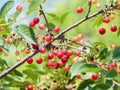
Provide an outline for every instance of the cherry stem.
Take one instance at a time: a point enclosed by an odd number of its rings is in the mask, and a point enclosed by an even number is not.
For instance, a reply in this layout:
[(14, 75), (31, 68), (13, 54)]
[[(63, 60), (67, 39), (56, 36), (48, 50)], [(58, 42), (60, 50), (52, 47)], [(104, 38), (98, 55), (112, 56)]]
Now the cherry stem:
[(86, 15), (86, 17), (87, 19), (90, 13), (92, 4), (92, 0), (89, 0), (88, 7), (88, 11)]

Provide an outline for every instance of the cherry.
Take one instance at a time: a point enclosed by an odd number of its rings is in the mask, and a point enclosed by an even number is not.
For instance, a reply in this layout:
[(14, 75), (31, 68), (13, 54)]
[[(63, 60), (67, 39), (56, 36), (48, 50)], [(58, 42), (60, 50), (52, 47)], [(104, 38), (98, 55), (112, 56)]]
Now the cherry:
[(84, 38), (83, 34), (78, 34), (78, 36), (77, 36), (79, 40), (83, 39)]
[(33, 1), (31, 0), (27, 0), (28, 3), (29, 1), (29, 3)]
[(111, 64), (110, 66), (109, 64), (107, 67), (108, 70), (111, 70), (112, 68)]
[(46, 67), (50, 69), (55, 69), (57, 65), (57, 63), (55, 62), (50, 61), (46, 63)]
[(20, 54), (19, 50), (18, 52), (17, 50), (15, 53), (16, 56), (19, 56)]
[(99, 76), (98, 75), (97, 73), (93, 73), (91, 76), (91, 77), (93, 80), (97, 80)]
[(35, 49), (39, 49), (39, 46), (35, 44), (32, 44), (32, 48)]
[(2, 48), (0, 48), (0, 53), (3, 52)]
[(115, 62), (113, 62), (110, 64), (112, 68), (113, 68), (117, 67), (117, 63)]
[(30, 27), (35, 27), (35, 24), (32, 20), (29, 24)]
[(58, 50), (54, 50), (53, 53), (55, 55), (59, 54), (58, 53)]
[(116, 25), (112, 25), (110, 29), (112, 32), (116, 32), (117, 30), (117, 26)]
[(72, 63), (74, 63), (78, 61), (79, 61), (79, 57), (77, 57), (79, 56), (75, 57), (72, 59)]
[(36, 61), (37, 64), (41, 64), (43, 60), (42, 58), (37, 58)]
[(17, 11), (21, 11), (23, 9), (22, 5), (18, 5), (16, 8)]
[(79, 72), (76, 77), (79, 79), (81, 79), (81, 74)]
[(56, 26), (54, 29), (54, 32), (60, 32), (60, 27)]
[(92, 2), (94, 5), (97, 1), (98, 0), (92, 0)]
[(61, 57), (61, 61), (64, 63), (67, 63), (69, 58), (65, 55)]
[(63, 53), (59, 51), (57, 54), (57, 56), (60, 60), (61, 57), (62, 59)]
[(120, 9), (120, 2), (117, 2), (117, 5)]
[(117, 47), (116, 44), (111, 44), (110, 47), (111, 49), (115, 49)]
[(117, 71), (118, 74), (120, 74), (120, 68), (118, 68)]
[(85, 44), (85, 41), (83, 39), (78, 42), (83, 45)]
[(78, 7), (76, 11), (78, 13), (82, 13), (83, 12), (83, 8), (82, 7)]
[(99, 31), (100, 34), (102, 35), (106, 33), (106, 29), (104, 28), (100, 28)]
[(100, 8), (101, 6), (101, 4), (97, 3), (96, 6), (96, 8)]
[(47, 51), (45, 47), (41, 47), (40, 50), (40, 52), (44, 54), (45, 52), (46, 54), (46, 50)]
[(7, 44), (10, 44), (10, 39), (6, 38), (5, 40)]
[(65, 64), (61, 61), (62, 60), (58, 61), (59, 67), (61, 67)]
[(29, 49), (25, 49), (25, 53), (28, 54), (31, 52)]
[(64, 69), (66, 72), (69, 72), (70, 68), (70, 66), (65, 66)]
[(64, 55), (66, 55), (68, 50), (64, 49), (62, 51), (63, 56)]
[(53, 39), (54, 38), (50, 35), (47, 35), (45, 39), (47, 42), (51, 42)]
[(33, 58), (29, 58), (27, 61), (28, 64), (32, 64), (33, 60)]
[(36, 34), (35, 37), (37, 39), (39, 39), (39, 35)]
[(54, 69), (58, 69), (60, 66), (60, 64), (58, 63), (56, 63), (56, 68)]
[(81, 56), (81, 52), (77, 50), (76, 53), (75, 51), (76, 56)]
[(74, 42), (78, 42), (80, 40), (79, 37), (74, 37), (73, 40)]
[(45, 27), (44, 24), (40, 24), (39, 27), (40, 30), (44, 30)]
[(68, 50), (67, 53), (68, 56), (71, 56), (72, 55), (72, 51), (70, 50)]
[(104, 17), (103, 22), (105, 23), (109, 23), (110, 21), (111, 20), (107, 17)]
[(50, 59), (50, 60), (54, 58), (54, 54), (53, 53), (49, 53), (48, 55), (48, 59)]
[(27, 90), (33, 90), (33, 86), (32, 85), (28, 85)]
[(114, 13), (113, 15), (112, 13), (109, 17), (110, 19), (114, 19), (115, 17)]
[(40, 20), (39, 19), (38, 17), (35, 17), (33, 20), (34, 23), (37, 24), (38, 24)]

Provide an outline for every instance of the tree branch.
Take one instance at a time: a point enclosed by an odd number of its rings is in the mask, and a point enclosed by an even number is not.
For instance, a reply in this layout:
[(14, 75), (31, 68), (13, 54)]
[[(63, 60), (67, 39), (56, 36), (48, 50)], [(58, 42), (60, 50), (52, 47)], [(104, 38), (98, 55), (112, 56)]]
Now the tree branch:
[[(102, 10), (98, 11), (99, 12), (94, 13), (86, 18), (86, 17), (82, 19), (70, 26), (65, 29), (58, 34), (54, 37), (54, 40), (58, 39), (60, 36), (67, 32), (76, 27), (82, 23), (100, 14), (104, 12), (103, 8)], [(107, 7), (106, 10), (107, 11), (111, 10), (111, 8), (116, 8), (118, 6), (115, 6), (111, 7)]]
[(7, 75), (8, 74), (15, 69), (21, 65), (27, 60), (31, 57), (38, 53), (39, 51), (40, 50), (36, 50), (32, 52), (29, 54), (29, 55), (24, 58), (22, 58), (24, 59), (20, 61), (11, 67), (7, 70), (1, 74), (0, 75), (0, 79)]
[(92, 0), (89, 0), (88, 7), (89, 5), (88, 11), (86, 15), (86, 17), (87, 19), (91, 10), (92, 2)]
[(119, 83), (114, 80), (112, 80), (114, 84), (115, 84), (120, 87), (120, 83)]

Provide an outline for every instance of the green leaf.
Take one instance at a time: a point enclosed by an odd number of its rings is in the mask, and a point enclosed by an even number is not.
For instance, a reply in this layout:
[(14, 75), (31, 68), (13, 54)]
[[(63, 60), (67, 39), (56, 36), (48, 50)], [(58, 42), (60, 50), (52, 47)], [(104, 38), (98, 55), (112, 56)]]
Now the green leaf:
[(100, 51), (107, 47), (104, 43), (100, 42), (96, 42), (93, 44), (94, 46), (95, 47)]
[(120, 26), (119, 26), (117, 34), (117, 38), (120, 34)]
[(61, 23), (63, 24), (65, 20), (69, 13), (70, 12), (67, 12), (63, 14), (60, 18)]
[(80, 83), (77, 89), (78, 90), (84, 90), (86, 87), (95, 83), (93, 80), (89, 79), (87, 80), (85, 80)]
[(111, 52), (112, 54), (111, 60), (120, 60), (120, 47), (117, 47)]
[(100, 52), (99, 57), (101, 60), (106, 58), (108, 54), (108, 50), (109, 49), (105, 48)]
[(109, 84), (103, 83), (101, 83), (94, 86), (94, 87), (89, 90), (106, 90), (110, 88), (111, 86)]
[(100, 68), (98, 68), (97, 65), (93, 64), (88, 64), (84, 62), (80, 61), (75, 63), (71, 66), (70, 72), (71, 76), (71, 79), (79, 73), (93, 72), (98, 72), (102, 69)]
[(9, 86), (16, 87), (26, 87), (26, 86), (23, 82), (17, 81), (12, 80), (14, 81), (10, 82)]
[(22, 11), (16, 11), (13, 16), (14, 20), (16, 20), (16, 19), (21, 12)]
[(114, 77), (114, 81), (115, 80), (119, 82), (120, 82), (120, 75), (116, 75), (118, 76)]
[(23, 74), (17, 70), (15, 70), (13, 71), (16, 76), (24, 77), (23, 76)]
[(117, 73), (115, 69), (113, 69), (109, 71), (106, 76), (107, 78), (112, 79), (117, 76)]
[(101, 14), (96, 20), (93, 25), (94, 28), (95, 26), (98, 27), (102, 24), (103, 20), (103, 16)]
[(28, 15), (32, 12), (37, 8), (38, 8), (38, 6), (44, 1), (42, 0), (32, 0), (32, 1), (29, 6), (28, 8), (27, 15)]
[(6, 14), (14, 5), (14, 1), (9, 1), (7, 2), (3, 5), (3, 6), (0, 11), (0, 18), (4, 18)]
[(2, 47), (3, 46), (5, 42), (4, 38), (0, 36), (0, 47)]
[(34, 31), (32, 30), (33, 29), (26, 25), (20, 25), (16, 27), (15, 32), (22, 37), (25, 41), (30, 43), (37, 44), (37, 40), (36, 40)]

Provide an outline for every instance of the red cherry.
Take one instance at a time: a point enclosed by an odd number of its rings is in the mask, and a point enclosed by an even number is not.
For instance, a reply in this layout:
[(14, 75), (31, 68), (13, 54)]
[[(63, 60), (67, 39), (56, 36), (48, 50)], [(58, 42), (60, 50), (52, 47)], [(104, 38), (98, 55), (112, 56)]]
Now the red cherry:
[(0, 48), (0, 53), (3, 52), (2, 48)]
[(72, 51), (68, 50), (67, 53), (68, 56), (71, 56), (72, 55)]
[(112, 68), (111, 64), (110, 66), (109, 64), (107, 67), (108, 70), (111, 70)]
[(20, 5), (18, 5), (16, 8), (17, 11), (20, 11), (24, 8)]
[(78, 13), (82, 13), (83, 12), (83, 8), (82, 7), (78, 7), (76, 11)]
[(58, 50), (54, 50), (53, 53), (55, 55), (59, 54), (58, 53)]
[(44, 30), (45, 27), (44, 24), (40, 24), (39, 27), (40, 30)]
[(32, 20), (29, 24), (30, 27), (35, 27), (35, 24)]
[(63, 53), (59, 51), (57, 54), (57, 56), (60, 60), (61, 57), (62, 59)]
[(62, 52), (65, 56), (66, 55), (68, 51), (69, 50), (63, 49)]
[(81, 74), (79, 72), (76, 77), (79, 79), (81, 78)]
[(102, 35), (106, 33), (106, 29), (104, 28), (100, 28), (99, 31), (100, 34)]
[(36, 34), (35, 37), (37, 40), (39, 37), (39, 35)]
[(48, 55), (48, 59), (50, 59), (50, 60), (54, 58), (54, 54), (53, 53), (49, 53)]
[(35, 49), (39, 49), (39, 46), (35, 44), (32, 44), (32, 48)]
[(36, 61), (37, 64), (41, 64), (43, 60), (42, 58), (37, 58)]
[(70, 66), (65, 66), (64, 69), (66, 72), (69, 72), (70, 68)]
[(67, 58), (69, 57), (65, 55), (61, 57), (61, 61), (64, 63), (67, 63), (69, 58)]
[(35, 17), (33, 20), (34, 23), (37, 24), (38, 24), (40, 20), (39, 19), (38, 17)]
[(117, 26), (116, 25), (112, 25), (110, 29), (112, 32), (118, 31), (117, 30)]
[(110, 21), (111, 20), (107, 17), (104, 17), (103, 22), (105, 23), (109, 23)]
[(76, 53), (75, 51), (76, 56), (81, 56), (81, 52), (77, 50)]
[(54, 32), (60, 32), (60, 27), (56, 26), (54, 29)]
[(56, 63), (56, 68), (54, 69), (58, 69), (60, 67), (59, 63)]
[(40, 50), (40, 52), (44, 54), (45, 52), (46, 54), (46, 50), (47, 51), (45, 47), (41, 47)]
[(10, 39), (6, 38), (5, 40), (7, 44), (10, 44)]
[(28, 64), (32, 64), (33, 60), (32, 58), (29, 58), (27, 61)]
[(98, 78), (98, 74), (97, 73), (93, 73), (91, 76), (91, 77), (93, 80), (97, 80)]
[(47, 35), (45, 39), (47, 42), (51, 42), (53, 39), (54, 38), (50, 35)]
[(61, 61), (62, 60), (58, 61), (59, 67), (61, 67), (65, 64)]
[(117, 67), (117, 63), (115, 62), (113, 62), (110, 64), (112, 68), (113, 68)]
[(46, 67), (50, 69), (55, 69), (57, 64), (56, 62), (52, 62), (50, 61), (46, 63)]
[(33, 86), (32, 85), (28, 85), (27, 90), (33, 90)]

